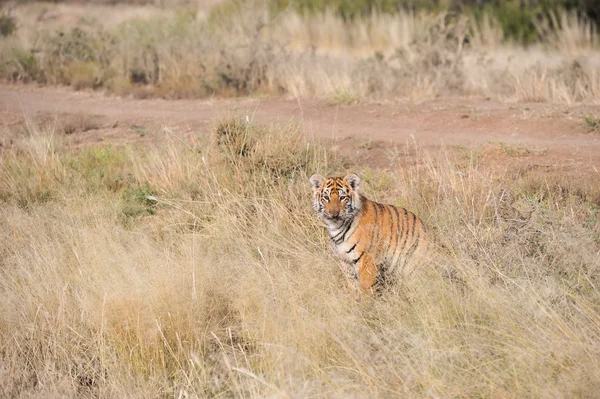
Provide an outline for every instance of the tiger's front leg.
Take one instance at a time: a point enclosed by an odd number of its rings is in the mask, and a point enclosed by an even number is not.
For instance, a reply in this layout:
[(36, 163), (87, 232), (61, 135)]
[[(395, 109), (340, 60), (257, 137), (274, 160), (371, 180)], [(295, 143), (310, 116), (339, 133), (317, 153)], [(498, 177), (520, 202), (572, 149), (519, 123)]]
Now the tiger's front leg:
[(361, 294), (372, 294), (372, 289), (376, 282), (377, 276), (377, 268), (375, 263), (369, 255), (366, 254), (360, 258), (358, 262), (357, 267), (358, 283)]

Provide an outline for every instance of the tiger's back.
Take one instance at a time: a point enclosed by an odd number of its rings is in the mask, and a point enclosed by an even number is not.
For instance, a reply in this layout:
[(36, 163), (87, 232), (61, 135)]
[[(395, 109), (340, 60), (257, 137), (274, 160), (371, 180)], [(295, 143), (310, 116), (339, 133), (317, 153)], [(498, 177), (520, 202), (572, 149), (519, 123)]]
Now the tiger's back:
[(413, 213), (398, 207), (369, 200), (363, 197), (363, 210), (356, 218), (355, 224), (349, 227), (342, 241), (338, 240), (333, 242), (336, 251), (342, 260), (352, 265), (357, 264), (365, 255), (369, 256), (377, 269), (376, 281), (383, 283), (393, 282), (398, 274), (405, 274), (409, 272), (409, 260), (426, 250), (428, 242), (427, 237), (427, 230), (423, 222)]
[(381, 284), (393, 282), (398, 276), (411, 272), (415, 259), (427, 252), (429, 241), (426, 225), (414, 214), (402, 208), (369, 200), (359, 193), (359, 179), (357, 175), (324, 178), (318, 174), (310, 178), (314, 193), (313, 208), (328, 227), (332, 245), (335, 252), (347, 266), (348, 275), (357, 280), (362, 291), (367, 291), (377, 283)]

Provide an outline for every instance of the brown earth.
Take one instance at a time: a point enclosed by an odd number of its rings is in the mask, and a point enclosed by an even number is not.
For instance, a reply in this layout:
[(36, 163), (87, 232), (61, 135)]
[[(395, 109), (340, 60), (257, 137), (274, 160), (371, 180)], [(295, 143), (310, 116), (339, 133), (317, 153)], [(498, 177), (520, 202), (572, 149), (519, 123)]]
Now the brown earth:
[(499, 165), (505, 167), (507, 172), (525, 173), (531, 170), (589, 188), (600, 184), (600, 130), (590, 130), (583, 119), (587, 116), (600, 117), (600, 107), (587, 105), (566, 106), (537, 103), (531, 104), (494, 102), (479, 98), (441, 98), (432, 101), (350, 105), (332, 105), (320, 100), (301, 98), (293, 99), (277, 97), (180, 100), (122, 98), (91, 91), (74, 92), (66, 88), (41, 88), (30, 85), (0, 85), (0, 144), (8, 148), (16, 135), (24, 134), (24, 120), (45, 119), (68, 135), (67, 141), (75, 148), (100, 142), (118, 145), (123, 143), (164, 139), (168, 135), (177, 135), (183, 139), (196, 135), (207, 135), (213, 122), (223, 115), (236, 109), (261, 123), (299, 121), (308, 136), (325, 141), (344, 155), (354, 157), (361, 164), (385, 169), (396, 162), (412, 162), (411, 155), (403, 150), (406, 143), (416, 143), (418, 147), (435, 154), (442, 149), (452, 153), (475, 154), (483, 166)]

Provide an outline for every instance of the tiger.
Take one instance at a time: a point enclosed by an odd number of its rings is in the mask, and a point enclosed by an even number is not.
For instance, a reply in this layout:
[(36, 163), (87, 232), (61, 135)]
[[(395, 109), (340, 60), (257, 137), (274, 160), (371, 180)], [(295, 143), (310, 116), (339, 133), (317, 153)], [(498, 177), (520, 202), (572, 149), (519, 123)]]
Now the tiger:
[(394, 282), (398, 276), (409, 272), (408, 263), (427, 250), (429, 243), (429, 230), (423, 221), (413, 213), (403, 208), (392, 205), (379, 203), (366, 198), (360, 191), (360, 177), (354, 173), (343, 177), (324, 177), (318, 173), (309, 178), (313, 191), (313, 199), (312, 208), (327, 227), (333, 251), (342, 260), (351, 283), (362, 294), (372, 294), (381, 288)]

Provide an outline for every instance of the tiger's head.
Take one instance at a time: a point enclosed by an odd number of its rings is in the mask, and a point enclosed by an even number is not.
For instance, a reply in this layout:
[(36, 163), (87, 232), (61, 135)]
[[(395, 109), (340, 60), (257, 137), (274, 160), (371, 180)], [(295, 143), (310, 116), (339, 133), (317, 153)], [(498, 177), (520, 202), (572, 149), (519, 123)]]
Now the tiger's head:
[(313, 189), (313, 208), (319, 217), (326, 221), (339, 221), (352, 219), (361, 208), (361, 197), (359, 193), (359, 186), (360, 180), (359, 176), (355, 174), (351, 174), (344, 177), (324, 177), (318, 174), (314, 174), (309, 180)]

